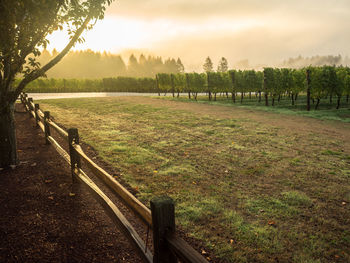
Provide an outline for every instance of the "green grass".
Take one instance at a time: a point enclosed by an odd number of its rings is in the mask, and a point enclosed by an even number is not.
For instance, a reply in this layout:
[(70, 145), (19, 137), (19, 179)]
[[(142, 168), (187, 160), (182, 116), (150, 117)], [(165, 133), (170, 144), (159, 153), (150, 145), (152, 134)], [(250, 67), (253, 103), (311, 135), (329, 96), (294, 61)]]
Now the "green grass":
[[(332, 128), (333, 122), (320, 122), (324, 130), (309, 132), (296, 127), (292, 130), (252, 120), (249, 116), (227, 117), (216, 115), (195, 114), (188, 110), (175, 110), (169, 107), (155, 104), (145, 104), (122, 98), (68, 99), (40, 101), (40, 107), (44, 110), (49, 110), (57, 122), (67, 127), (78, 127), (82, 140), (92, 146), (104, 161), (115, 167), (122, 178), (138, 191), (137, 197), (147, 205), (152, 197), (167, 194), (176, 201), (176, 223), (191, 236), (199, 240), (225, 262), (350, 262), (349, 224), (350, 212), (349, 140), (327, 131)], [(274, 117), (284, 119), (287, 115), (280, 113)], [(300, 122), (308, 122), (308, 118), (300, 118)], [(210, 109), (211, 105), (201, 105)]]
[(254, 96), (251, 100), (246, 96), (242, 104), (238, 98), (234, 104), (231, 98), (228, 99), (225, 97), (218, 96), (216, 101), (208, 101), (208, 97), (203, 96), (199, 96), (196, 101), (192, 99), (190, 100), (185, 97), (176, 98), (168, 97), (160, 97), (153, 97), (156, 98), (176, 101), (196, 103), (201, 103), (213, 105), (222, 105), (232, 107), (236, 107), (257, 110), (272, 112), (281, 114), (302, 116), (314, 118), (324, 120), (331, 120), (340, 121), (348, 123), (350, 122), (350, 103), (347, 103), (345, 98), (342, 99), (340, 109), (336, 109), (336, 104), (335, 100), (331, 105), (328, 100), (324, 99), (321, 100), (318, 110), (315, 110), (313, 103), (311, 106), (311, 110), (309, 111), (306, 110), (306, 100), (305, 96), (299, 96), (297, 103), (293, 106), (287, 98), (283, 98), (279, 103), (276, 99), (275, 106), (271, 106), (271, 100), (268, 102), (270, 103), (268, 107), (265, 104), (264, 97), (260, 103)]

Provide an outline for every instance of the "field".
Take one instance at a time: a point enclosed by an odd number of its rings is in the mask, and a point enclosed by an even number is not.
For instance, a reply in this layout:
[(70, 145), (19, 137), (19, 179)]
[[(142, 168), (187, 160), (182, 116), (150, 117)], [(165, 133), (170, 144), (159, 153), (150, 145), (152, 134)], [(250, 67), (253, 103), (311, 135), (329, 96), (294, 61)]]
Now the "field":
[(218, 95), (216, 101), (208, 101), (208, 96), (199, 95), (195, 101), (192, 97), (190, 100), (184, 95), (172, 98), (164, 97), (162, 93), (159, 98), (169, 100), (185, 102), (201, 103), (213, 105), (221, 105), (231, 107), (235, 107), (264, 111), (289, 115), (305, 116), (322, 120), (333, 120), (350, 123), (350, 104), (344, 97), (341, 101), (341, 106), (339, 109), (335, 109), (334, 100), (333, 105), (329, 103), (329, 99), (322, 98), (318, 107), (321, 110), (314, 110), (315, 104), (311, 102), (311, 111), (306, 110), (306, 95), (300, 95), (295, 105), (291, 105), (290, 100), (287, 96), (283, 97), (279, 102), (277, 101), (273, 107), (266, 107), (263, 101), (259, 102), (254, 93), (250, 99), (247, 95), (241, 103), (238, 99), (234, 104), (231, 98), (222, 93), (221, 95)]
[(120, 176), (138, 192), (137, 196), (147, 205), (153, 196), (168, 194), (176, 201), (177, 223), (193, 237), (204, 242), (207, 248), (224, 262), (350, 262), (350, 124), (342, 121), (323, 120), (290, 114), (263, 111), (252, 108), (194, 103), (143, 97), (116, 97), (112, 98), (48, 100), (39, 102), (42, 110), (50, 110), (56, 121), (67, 128), (80, 126), (81, 139), (95, 149), (103, 160), (117, 168)]

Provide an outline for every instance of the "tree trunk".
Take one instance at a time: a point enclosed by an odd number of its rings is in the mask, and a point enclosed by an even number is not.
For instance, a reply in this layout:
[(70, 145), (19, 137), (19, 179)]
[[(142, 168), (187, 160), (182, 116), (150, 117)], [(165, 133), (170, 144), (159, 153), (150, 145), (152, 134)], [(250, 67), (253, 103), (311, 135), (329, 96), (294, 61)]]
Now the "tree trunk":
[(191, 99), (191, 92), (188, 92), (188, 98)]
[(261, 91), (258, 92), (259, 98), (258, 102), (260, 103), (261, 101)]
[(0, 160), (0, 168), (6, 168), (12, 165), (17, 165), (18, 161), (17, 156), (17, 148), (15, 128), (14, 111), (14, 103), (10, 103), (2, 107), (1, 106), (0, 119), (0, 153), (1, 151)]
[(272, 100), (272, 106), (275, 106), (275, 97), (273, 95)]
[(310, 75), (310, 71), (309, 68), (306, 72), (307, 86), (307, 111), (310, 111), (310, 98), (311, 94), (310, 87), (311, 82)]
[(232, 100), (234, 104), (235, 102), (235, 92), (232, 92)]
[(294, 94), (289, 95), (291, 96), (292, 103), (293, 107), (295, 103), (294, 102)]
[(337, 100), (337, 104), (336, 109), (339, 109), (340, 108), (340, 104), (341, 96), (338, 96)]
[(318, 98), (315, 106), (315, 110), (317, 110), (320, 102), (320, 99)]
[(214, 101), (216, 101), (217, 93), (214, 93)]

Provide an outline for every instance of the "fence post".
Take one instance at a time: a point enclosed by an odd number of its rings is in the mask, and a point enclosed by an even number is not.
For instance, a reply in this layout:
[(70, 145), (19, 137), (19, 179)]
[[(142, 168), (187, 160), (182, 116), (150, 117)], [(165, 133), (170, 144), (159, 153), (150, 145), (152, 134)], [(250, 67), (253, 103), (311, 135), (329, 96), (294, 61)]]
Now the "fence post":
[(35, 110), (34, 108), (36, 123), (38, 127), (39, 125), (39, 121), (40, 121), (38, 113), (39, 108), (39, 104), (35, 104)]
[(76, 180), (74, 173), (74, 170), (77, 166), (77, 168), (81, 168), (80, 156), (77, 154), (73, 146), (73, 142), (75, 144), (79, 144), (79, 138), (78, 129), (74, 128), (70, 128), (69, 130), (68, 128), (68, 135), (69, 149), (71, 165), (72, 178), (73, 184), (77, 181)]
[(50, 127), (48, 123), (48, 122), (50, 118), (50, 113), (49, 111), (45, 111), (44, 114), (44, 126), (45, 134), (46, 144), (50, 144), (49, 139), (48, 141), (48, 136), (51, 136)]
[(33, 98), (28, 98), (28, 104), (29, 116), (33, 116), (31, 114), (32, 109), (33, 110), (31, 102), (32, 103), (33, 102)]
[(171, 198), (166, 196), (158, 197), (151, 200), (150, 204), (151, 208), (152, 216), (153, 234), (154, 252), (153, 263), (176, 263), (177, 261), (176, 256), (172, 253), (167, 244), (165, 236), (169, 233), (175, 232), (175, 213), (174, 202)]

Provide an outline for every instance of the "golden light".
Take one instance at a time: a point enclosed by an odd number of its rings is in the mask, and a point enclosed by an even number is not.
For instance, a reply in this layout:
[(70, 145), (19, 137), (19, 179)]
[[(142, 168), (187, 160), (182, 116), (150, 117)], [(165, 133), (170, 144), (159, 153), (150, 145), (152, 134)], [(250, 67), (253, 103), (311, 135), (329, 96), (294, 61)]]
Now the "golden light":
[[(139, 20), (120, 17), (107, 16), (104, 20), (97, 22), (93, 29), (83, 34), (85, 42), (78, 44), (73, 48), (74, 50), (89, 49), (96, 51), (108, 51), (116, 53), (126, 49), (152, 49), (154, 46), (174, 40), (179, 41), (181, 38), (195, 35), (217, 35), (237, 32), (252, 27), (257, 26), (260, 22), (253, 20), (220, 20), (220, 18), (194, 23), (182, 21), (162, 19), (146, 20)], [(50, 43), (48, 49), (53, 49), (62, 50), (68, 42), (67, 32), (65, 30), (56, 32), (49, 37)]]

